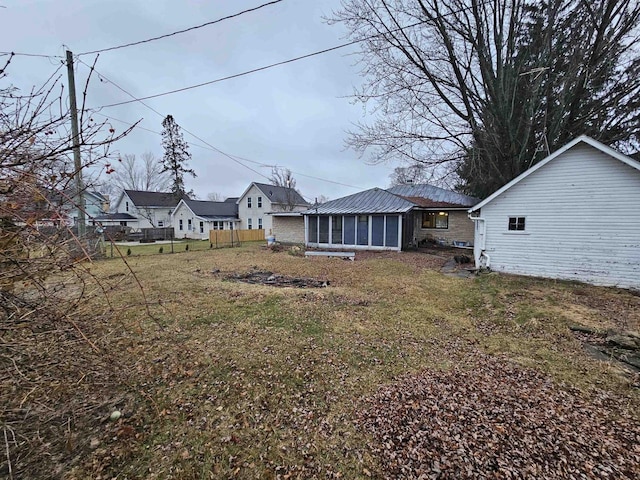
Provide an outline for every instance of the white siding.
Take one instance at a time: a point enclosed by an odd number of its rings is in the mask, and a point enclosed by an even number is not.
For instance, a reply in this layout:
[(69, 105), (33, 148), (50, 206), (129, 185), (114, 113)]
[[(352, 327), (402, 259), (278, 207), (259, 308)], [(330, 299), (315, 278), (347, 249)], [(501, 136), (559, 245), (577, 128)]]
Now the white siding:
[[(240, 221), (240, 229), (247, 229), (247, 221), (250, 217), (252, 220), (252, 229), (258, 229), (258, 219), (262, 218), (262, 227), (265, 231), (265, 235), (268, 235), (272, 227), (272, 217), (265, 214), (273, 209), (270, 201), (265, 194), (260, 191), (255, 185), (252, 185), (244, 195), (239, 199), (238, 208), (238, 214)], [(252, 205), (250, 209), (247, 205), (247, 200), (249, 196), (252, 200)], [(258, 208), (258, 197), (262, 197), (262, 206)]]
[[(482, 207), (480, 216), (486, 220), (485, 247), (493, 270), (520, 274), (582, 281), (602, 285), (640, 288), (640, 171), (633, 168), (591, 146), (581, 143), (565, 152), (525, 178)], [(508, 232), (508, 220), (510, 216), (526, 217), (526, 230), (522, 232)], [(482, 242), (476, 236), (476, 247)], [(477, 236), (482, 226), (479, 221)]]

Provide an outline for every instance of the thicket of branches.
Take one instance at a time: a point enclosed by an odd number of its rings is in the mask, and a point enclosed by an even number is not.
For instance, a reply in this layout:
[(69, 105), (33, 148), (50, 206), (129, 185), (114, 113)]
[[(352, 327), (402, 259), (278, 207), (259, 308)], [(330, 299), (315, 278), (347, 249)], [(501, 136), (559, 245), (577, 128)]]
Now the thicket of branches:
[(624, 150), (637, 147), (640, 122), (640, 60), (637, 49), (640, 3), (631, 0), (344, 0), (342, 9), (330, 21), (343, 23), (362, 47), (360, 54), (364, 83), (354, 98), (373, 107), (377, 119), (371, 124), (362, 124), (350, 134), (347, 144), (362, 153), (369, 152), (371, 162), (396, 161), (426, 164), (439, 179), (448, 178), (466, 193), (484, 197), (574, 137), (585, 134)]
[[(64, 315), (76, 305), (81, 291), (71, 294), (66, 288), (61, 273), (72, 271), (79, 265), (79, 260), (89, 258), (92, 250), (87, 240), (78, 238), (68, 220), (79, 207), (77, 192), (77, 180), (84, 170), (101, 163), (109, 156), (109, 146), (128, 132), (117, 133), (107, 124), (97, 122), (82, 109), (79, 118), (80, 125), (79, 138), (83, 162), (81, 171), (75, 171), (72, 155), (72, 136), (66, 90), (60, 80), (62, 66), (42, 85), (27, 92), (20, 91), (9, 84), (1, 85), (0, 92), (0, 318), (3, 322), (16, 322), (25, 320), (24, 312), (53, 312)], [(8, 82), (7, 70), (10, 64), (11, 57), (0, 70), (0, 81)]]

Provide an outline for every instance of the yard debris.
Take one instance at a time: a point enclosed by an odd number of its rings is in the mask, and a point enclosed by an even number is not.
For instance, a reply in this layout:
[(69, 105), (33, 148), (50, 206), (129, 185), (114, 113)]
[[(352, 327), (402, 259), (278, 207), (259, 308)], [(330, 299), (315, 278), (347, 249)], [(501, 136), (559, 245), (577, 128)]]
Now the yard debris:
[(254, 270), (246, 273), (228, 275), (225, 279), (253, 284), (260, 284), (281, 287), (314, 288), (322, 288), (330, 285), (330, 281), (311, 278), (296, 277), (292, 277), (276, 274), (269, 271)]
[(635, 373), (640, 373), (640, 335), (634, 332), (623, 331), (619, 331), (611, 329), (605, 331), (579, 326), (569, 326), (575, 335), (583, 344), (587, 352), (598, 359), (619, 362), (627, 369)]
[(621, 399), (602, 392), (583, 393), (578, 390), (555, 384), (543, 374), (476, 352), (468, 357), (474, 369), (456, 368), (446, 371), (428, 370), (417, 376), (406, 376), (393, 385), (383, 387), (371, 398), (365, 400), (358, 424), (374, 436), (370, 448), (386, 467), (385, 478), (404, 479), (421, 478), (454, 479), (477, 478), (604, 478), (628, 479), (640, 477), (640, 424)]

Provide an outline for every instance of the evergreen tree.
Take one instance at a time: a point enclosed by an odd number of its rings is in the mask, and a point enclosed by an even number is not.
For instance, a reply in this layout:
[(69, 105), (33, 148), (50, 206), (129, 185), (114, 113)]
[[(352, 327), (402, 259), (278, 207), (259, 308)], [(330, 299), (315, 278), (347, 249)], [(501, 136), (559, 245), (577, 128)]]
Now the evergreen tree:
[(164, 149), (164, 154), (161, 162), (162, 168), (161, 173), (169, 172), (172, 180), (171, 192), (178, 198), (189, 196), (189, 192), (185, 191), (184, 174), (191, 174), (195, 179), (196, 175), (193, 169), (187, 168), (187, 164), (191, 158), (187, 143), (184, 139), (179, 126), (171, 115), (167, 115), (162, 124), (163, 128), (162, 135), (162, 145)]

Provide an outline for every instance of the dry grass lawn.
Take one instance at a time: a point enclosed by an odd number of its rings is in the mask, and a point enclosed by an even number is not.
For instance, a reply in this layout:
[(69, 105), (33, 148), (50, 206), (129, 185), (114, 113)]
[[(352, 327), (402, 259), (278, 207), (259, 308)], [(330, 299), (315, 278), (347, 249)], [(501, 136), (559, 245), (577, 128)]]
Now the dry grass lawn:
[[(640, 297), (627, 291), (493, 274), (467, 279), (444, 276), (438, 270), (445, 258), (417, 253), (368, 255), (353, 262), (321, 258), (309, 259), (248, 244), (242, 248), (184, 252), (176, 255), (134, 256), (126, 258), (135, 277), (119, 259), (93, 263), (91, 271), (102, 285), (87, 313), (75, 319), (88, 341), (70, 327), (58, 325), (24, 333), (23, 338), (39, 342), (39, 351), (2, 364), (11, 373), (10, 396), (3, 396), (5, 429), (0, 443), (9, 447), (0, 474), (8, 479), (10, 461), (13, 478), (119, 479), (316, 478), (387, 477), (385, 462), (371, 449), (371, 435), (356, 424), (363, 400), (402, 376), (428, 370), (448, 370), (462, 364), (474, 376), (467, 357), (478, 351), (541, 372), (561, 388), (563, 384), (586, 392), (609, 392), (637, 410), (640, 400), (634, 378), (614, 364), (591, 359), (567, 327), (573, 323), (639, 331)], [(328, 288), (310, 289), (281, 288), (228, 281), (224, 276), (258, 269), (290, 276), (330, 280)], [(115, 422), (107, 419), (116, 408), (123, 416)]]

